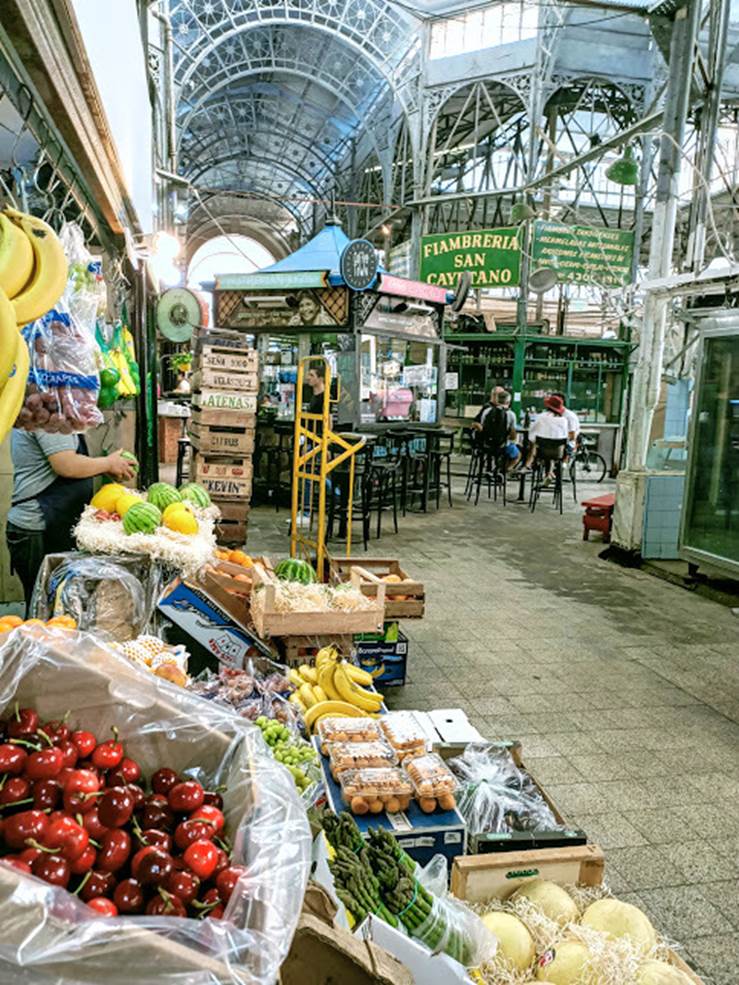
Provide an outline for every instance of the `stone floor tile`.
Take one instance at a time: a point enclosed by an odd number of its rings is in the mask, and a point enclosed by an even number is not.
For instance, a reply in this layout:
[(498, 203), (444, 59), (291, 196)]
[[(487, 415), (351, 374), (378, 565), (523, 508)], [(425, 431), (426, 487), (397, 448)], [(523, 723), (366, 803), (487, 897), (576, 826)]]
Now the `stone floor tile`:
[(684, 873), (667, 859), (654, 852), (650, 845), (634, 847), (610, 848), (606, 862), (606, 868), (609, 873), (609, 882), (611, 878), (610, 873), (613, 867), (627, 883), (631, 889), (637, 891), (667, 886), (684, 885), (687, 881)]
[(711, 934), (707, 936), (686, 939), (686, 947), (691, 957), (695, 960), (706, 983), (713, 982), (713, 985), (736, 985), (738, 979), (737, 972), (739, 965), (739, 934)]
[[(613, 848), (619, 848), (645, 846), (649, 843), (645, 836), (630, 822), (626, 816), (614, 811), (600, 813), (585, 813), (577, 812), (573, 815), (567, 815), (566, 820), (582, 828), (588, 836), (588, 841), (597, 844), (605, 850), (609, 851)], [(606, 875), (608, 872), (608, 859), (606, 859)]]
[(695, 834), (697, 829), (692, 825), (688, 824), (683, 814), (674, 808), (652, 809), (633, 811), (626, 811), (625, 816), (629, 821), (645, 838), (649, 843), (657, 846), (674, 841), (683, 841)]
[(721, 881), (715, 882), (711, 881), (699, 883), (699, 887), (708, 900), (731, 922), (735, 929), (739, 931), (739, 881), (735, 877), (727, 881)]
[[(718, 935), (731, 934), (733, 929), (730, 923), (715, 906), (711, 904), (701, 890), (692, 886), (673, 886), (661, 888), (640, 890), (639, 894), (651, 911), (657, 915), (656, 924), (662, 933), (679, 941), (706, 935)], [(702, 965), (703, 960), (696, 955)]]
[[(670, 842), (659, 846), (659, 852), (685, 874), (685, 882), (691, 883), (720, 881), (729, 878), (737, 879), (739, 875), (739, 860), (729, 852), (720, 849), (704, 840), (696, 840)], [(736, 895), (739, 902), (739, 887)]]

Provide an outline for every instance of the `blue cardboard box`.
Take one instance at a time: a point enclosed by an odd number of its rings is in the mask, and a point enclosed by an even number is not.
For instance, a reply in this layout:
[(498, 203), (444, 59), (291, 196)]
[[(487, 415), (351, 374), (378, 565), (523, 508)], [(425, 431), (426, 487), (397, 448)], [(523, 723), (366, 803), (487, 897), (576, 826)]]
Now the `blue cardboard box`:
[(406, 683), (408, 652), (408, 639), (398, 628), (397, 641), (388, 642), (381, 636), (369, 639), (355, 636), (354, 646), (356, 663), (363, 669), (374, 675), (379, 671), (374, 681), (378, 687), (402, 686)]
[[(390, 832), (404, 849), (419, 865), (425, 866), (435, 854), (443, 854), (451, 862), (456, 856), (464, 854), (466, 849), (466, 827), (464, 819), (457, 809), (425, 814), (412, 799), (408, 810), (394, 814), (383, 813), (352, 816), (364, 838), (368, 837), (368, 828), (384, 828)], [(328, 805), (336, 814), (348, 809), (343, 801), (339, 784), (332, 778), (328, 758), (320, 754), (320, 742), (314, 737), (314, 744), (319, 753)]]
[(158, 608), (164, 615), (211, 653), (223, 664), (230, 667), (243, 668), (246, 658), (256, 655), (270, 656), (270, 650), (243, 626), (236, 623), (231, 615), (208, 593), (199, 585), (176, 578), (166, 588), (159, 599)]

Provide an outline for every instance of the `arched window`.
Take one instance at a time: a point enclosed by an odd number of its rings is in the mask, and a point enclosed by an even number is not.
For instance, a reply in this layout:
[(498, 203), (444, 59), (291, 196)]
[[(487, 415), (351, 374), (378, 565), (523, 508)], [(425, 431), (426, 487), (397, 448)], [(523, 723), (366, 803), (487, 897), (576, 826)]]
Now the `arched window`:
[(213, 281), (217, 275), (229, 273), (250, 273), (268, 266), (275, 262), (275, 257), (261, 244), (250, 237), (239, 234), (215, 236), (197, 249), (190, 262), (188, 270), (188, 284), (196, 288), (203, 282)]

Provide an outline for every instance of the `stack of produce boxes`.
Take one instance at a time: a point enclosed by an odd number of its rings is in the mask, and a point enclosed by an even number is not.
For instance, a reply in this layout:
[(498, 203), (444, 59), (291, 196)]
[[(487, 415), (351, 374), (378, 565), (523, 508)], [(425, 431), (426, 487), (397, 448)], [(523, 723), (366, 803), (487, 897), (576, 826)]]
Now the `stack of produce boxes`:
[(196, 340), (192, 408), (189, 432), (192, 447), (191, 478), (204, 486), (222, 513), (221, 522), (215, 527), (219, 542), (226, 544), (242, 544), (246, 541), (247, 523), (252, 485), (252, 457), (256, 424), (258, 380), (258, 355), (241, 333), (215, 329), (202, 330)]

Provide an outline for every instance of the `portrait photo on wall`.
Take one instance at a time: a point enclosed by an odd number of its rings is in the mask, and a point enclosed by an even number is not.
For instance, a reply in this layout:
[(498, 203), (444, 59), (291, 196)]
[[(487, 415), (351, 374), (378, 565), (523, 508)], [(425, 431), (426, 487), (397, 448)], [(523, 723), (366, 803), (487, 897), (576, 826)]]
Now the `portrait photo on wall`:
[(232, 317), (231, 322), (241, 328), (328, 328), (340, 326), (346, 322), (345, 289), (328, 288), (324, 289), (301, 289), (293, 291), (242, 293), (240, 310)]

